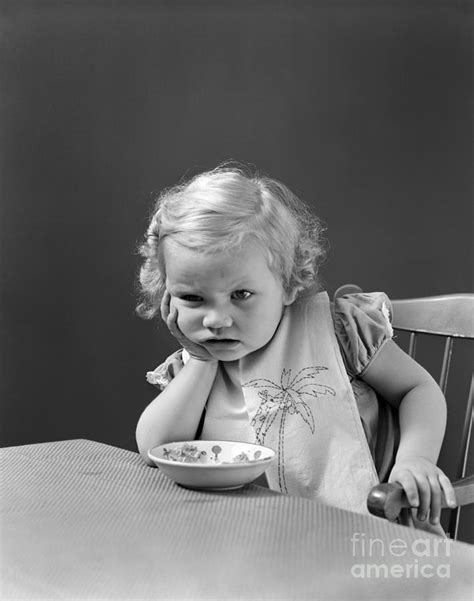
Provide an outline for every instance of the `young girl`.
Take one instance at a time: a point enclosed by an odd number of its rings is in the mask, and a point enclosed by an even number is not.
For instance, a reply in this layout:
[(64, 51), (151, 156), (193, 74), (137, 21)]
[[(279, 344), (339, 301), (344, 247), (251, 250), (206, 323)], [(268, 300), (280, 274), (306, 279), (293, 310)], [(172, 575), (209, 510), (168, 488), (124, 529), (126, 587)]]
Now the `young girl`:
[(451, 505), (455, 498), (450, 482), (436, 464), (445, 429), (446, 409), (444, 397), (431, 376), (392, 341), (389, 299), (382, 293), (346, 295), (330, 303), (326, 293), (319, 291), (318, 268), (324, 255), (320, 222), (286, 186), (275, 180), (225, 165), (163, 192), (156, 205), (141, 252), (145, 259), (140, 274), (143, 301), (137, 311), (147, 319), (160, 314), (181, 348), (146, 377), (162, 391), (139, 418), (136, 434), (139, 451), (148, 463), (147, 450), (168, 442), (200, 438), (236, 440), (265, 444), (277, 451), (277, 461), (267, 470), (268, 486), (286, 493), (300, 495), (354, 511), (365, 512), (368, 491), (380, 480), (401, 482), (422, 523), (438, 525), (442, 490)]

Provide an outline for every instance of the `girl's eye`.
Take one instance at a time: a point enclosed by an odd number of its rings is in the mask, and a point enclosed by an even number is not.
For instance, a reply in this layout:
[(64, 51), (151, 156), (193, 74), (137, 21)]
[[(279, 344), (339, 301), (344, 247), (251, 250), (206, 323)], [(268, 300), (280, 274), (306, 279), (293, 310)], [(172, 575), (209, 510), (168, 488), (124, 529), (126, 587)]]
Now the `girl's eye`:
[(245, 300), (251, 297), (252, 295), (251, 291), (245, 290), (237, 290), (232, 293), (232, 298), (235, 300)]
[(184, 295), (180, 296), (180, 299), (189, 302), (198, 302), (202, 301), (202, 298), (200, 296), (189, 294)]

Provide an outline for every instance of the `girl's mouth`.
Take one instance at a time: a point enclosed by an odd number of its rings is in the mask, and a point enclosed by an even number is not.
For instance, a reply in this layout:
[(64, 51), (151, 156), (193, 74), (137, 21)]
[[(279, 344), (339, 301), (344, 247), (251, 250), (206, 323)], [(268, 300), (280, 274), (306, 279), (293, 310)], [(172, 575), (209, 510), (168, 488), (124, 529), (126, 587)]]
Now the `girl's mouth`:
[(219, 339), (215, 338), (213, 339), (209, 339), (204, 343), (216, 349), (230, 349), (239, 344), (239, 341), (235, 339), (221, 338)]

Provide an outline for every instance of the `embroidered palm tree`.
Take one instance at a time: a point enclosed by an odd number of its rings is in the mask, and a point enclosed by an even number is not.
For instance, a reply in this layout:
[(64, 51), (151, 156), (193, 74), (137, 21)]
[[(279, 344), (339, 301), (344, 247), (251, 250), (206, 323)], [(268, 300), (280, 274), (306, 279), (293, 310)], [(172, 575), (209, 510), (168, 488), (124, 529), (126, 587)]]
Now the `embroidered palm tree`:
[(299, 415), (308, 426), (313, 435), (315, 431), (315, 424), (312, 411), (305, 399), (328, 395), (335, 395), (334, 389), (328, 386), (317, 383), (316, 378), (321, 371), (327, 371), (328, 367), (320, 366), (313, 366), (302, 369), (292, 378), (292, 369), (283, 369), (279, 384), (265, 378), (250, 380), (242, 386), (263, 389), (257, 393), (261, 402), (251, 422), (256, 434), (256, 442), (263, 445), (267, 434), (274, 423), (278, 424), (279, 417), (278, 444), (278, 479), (280, 490), (288, 493), (284, 470), (284, 445), (285, 423), (288, 415)]

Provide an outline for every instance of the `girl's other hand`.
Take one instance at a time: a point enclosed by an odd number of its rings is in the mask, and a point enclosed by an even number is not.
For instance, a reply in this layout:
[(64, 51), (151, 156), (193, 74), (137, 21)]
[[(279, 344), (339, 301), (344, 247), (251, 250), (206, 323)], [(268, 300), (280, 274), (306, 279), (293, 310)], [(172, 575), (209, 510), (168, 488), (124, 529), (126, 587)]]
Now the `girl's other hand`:
[(429, 514), (431, 524), (435, 525), (439, 523), (441, 509), (442, 495), (443, 491), (447, 503), (450, 507), (454, 507), (456, 503), (454, 490), (447, 476), (434, 464), (426, 458), (418, 456), (397, 459), (389, 478), (389, 482), (397, 482), (401, 484), (412, 507), (418, 508), (417, 516), (420, 521), (426, 520)]
[(188, 339), (182, 332), (179, 327), (177, 322), (178, 316), (178, 311), (176, 307), (172, 305), (172, 301), (170, 293), (166, 289), (161, 304), (161, 315), (170, 332), (178, 341), (181, 345), (189, 354), (192, 358), (202, 361), (217, 361), (204, 347)]

